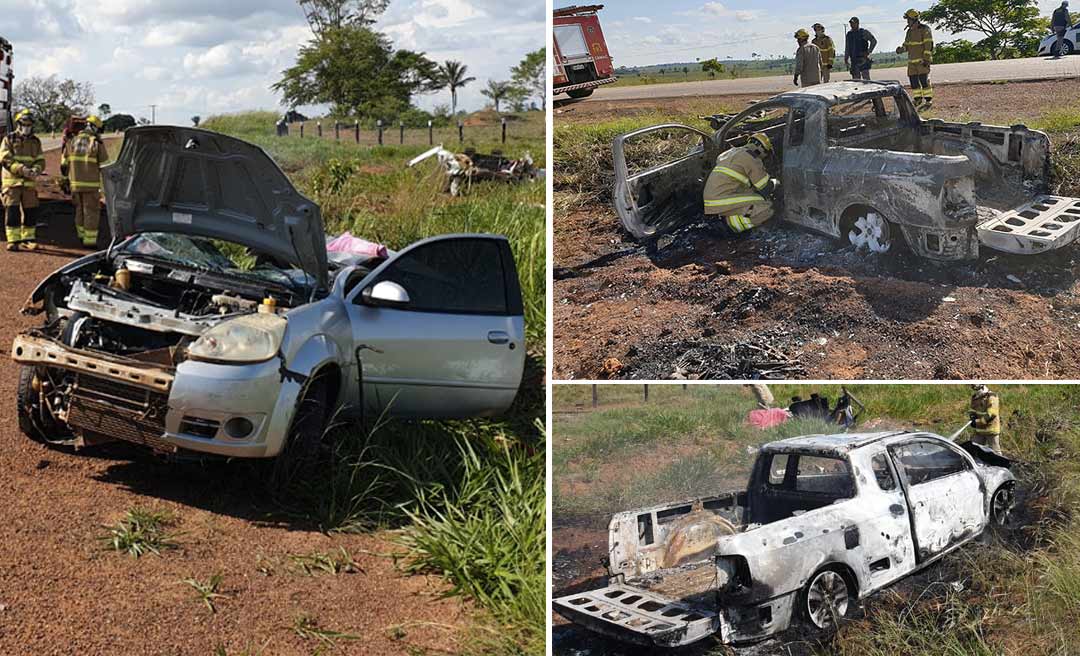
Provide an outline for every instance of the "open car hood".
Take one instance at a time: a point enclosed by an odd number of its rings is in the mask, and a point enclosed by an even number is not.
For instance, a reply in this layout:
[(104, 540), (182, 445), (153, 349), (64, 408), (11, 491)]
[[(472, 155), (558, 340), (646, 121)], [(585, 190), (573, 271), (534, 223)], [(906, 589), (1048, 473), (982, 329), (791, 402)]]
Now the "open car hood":
[(301, 195), (266, 152), (255, 145), (211, 131), (175, 126), (147, 126), (128, 129), (118, 160), (101, 169), (110, 226), (114, 238), (119, 240), (141, 232), (175, 232), (235, 242), (303, 269), (323, 290), (329, 286), (325, 234), (318, 205)]

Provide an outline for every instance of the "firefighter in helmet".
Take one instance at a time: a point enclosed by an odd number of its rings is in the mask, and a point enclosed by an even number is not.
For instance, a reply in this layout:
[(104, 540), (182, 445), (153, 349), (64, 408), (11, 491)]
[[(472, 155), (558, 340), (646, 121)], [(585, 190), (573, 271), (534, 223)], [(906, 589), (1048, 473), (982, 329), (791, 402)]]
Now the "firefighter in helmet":
[(901, 54), (906, 51), (908, 58), (907, 73), (911, 87), (912, 96), (916, 107), (930, 109), (933, 99), (933, 90), (929, 80), (930, 68), (932, 63), (933, 47), (933, 40), (930, 28), (919, 21), (919, 11), (910, 8), (903, 15), (907, 22), (907, 29), (904, 44), (896, 48), (896, 53)]
[(704, 211), (707, 216), (722, 216), (725, 232), (732, 235), (742, 233), (763, 224), (773, 216), (774, 210), (771, 199), (779, 189), (779, 181), (770, 177), (765, 167), (765, 160), (772, 151), (772, 144), (768, 136), (763, 133), (752, 134), (745, 145), (729, 149), (718, 156), (715, 165), (706, 182), (704, 190)]
[(79, 238), (84, 246), (92, 248), (97, 244), (100, 215), (100, 168), (108, 159), (106, 148), (99, 135), (103, 125), (99, 117), (92, 115), (87, 118), (85, 127), (74, 137), (68, 140), (63, 151), (61, 161), (61, 173), (70, 189), (75, 210), (75, 225)]
[(998, 395), (983, 384), (972, 384), (973, 394), (971, 398), (969, 416), (971, 420), (974, 432), (973, 443), (987, 446), (1000, 454), (1000, 433), (1001, 429), (1000, 414), (1000, 403)]
[(30, 110), (24, 109), (15, 116), (15, 130), (5, 136), (0, 144), (0, 196), (4, 209), (6, 232), (7, 250), (16, 251), (23, 245), (29, 250), (35, 249), (38, 200), (35, 180), (42, 174), (45, 164), (41, 142), (33, 133), (34, 117)]

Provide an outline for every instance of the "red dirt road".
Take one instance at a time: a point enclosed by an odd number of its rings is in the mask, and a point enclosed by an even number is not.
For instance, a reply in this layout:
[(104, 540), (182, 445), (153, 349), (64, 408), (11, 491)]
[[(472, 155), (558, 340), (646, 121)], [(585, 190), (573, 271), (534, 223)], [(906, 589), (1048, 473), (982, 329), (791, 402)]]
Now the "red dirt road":
[[(21, 316), (17, 310), (38, 281), (82, 250), (47, 247), (42, 253), (0, 251), (0, 271), (5, 309), (0, 315), (0, 341), (5, 357), (0, 358), (0, 654), (130, 654), (209, 654), (222, 645), (227, 653), (312, 654), (319, 642), (300, 638), (291, 630), (299, 616), (308, 615), (322, 628), (360, 636), (359, 640), (339, 641), (325, 653), (400, 654), (411, 648), (433, 652), (454, 651), (459, 630), (470, 624), (470, 610), (458, 600), (440, 597), (448, 587), (440, 577), (404, 576), (384, 554), (395, 549), (384, 534), (330, 537), (270, 514), (253, 482), (235, 465), (169, 466), (127, 447), (99, 448), (77, 454), (32, 443), (19, 432), (14, 409), (18, 367), (5, 356), (14, 333), (38, 323), (39, 318)], [(133, 506), (169, 511), (175, 515), (178, 550), (136, 559), (105, 549), (99, 537)], [(287, 556), (332, 551), (345, 546), (363, 569), (358, 573), (308, 576), (296, 571)], [(215, 573), (224, 577), (216, 614), (210, 612), (181, 579), (207, 580)]]

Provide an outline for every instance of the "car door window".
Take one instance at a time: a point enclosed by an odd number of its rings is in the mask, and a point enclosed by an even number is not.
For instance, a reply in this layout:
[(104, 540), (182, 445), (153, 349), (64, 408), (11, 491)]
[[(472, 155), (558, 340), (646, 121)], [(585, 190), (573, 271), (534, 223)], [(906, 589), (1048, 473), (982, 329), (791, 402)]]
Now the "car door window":
[(927, 442), (914, 442), (899, 446), (896, 450), (896, 456), (910, 485), (917, 485), (928, 482), (969, 469), (969, 464), (961, 455), (945, 446)]
[(457, 314), (507, 315), (509, 306), (501, 253), (497, 242), (490, 239), (461, 238), (437, 241), (419, 246), (402, 254), (380, 273), (375, 282), (390, 281), (402, 286), (408, 294), (409, 302), (403, 309), (420, 312), (435, 312)]
[(876, 482), (879, 488), (884, 491), (890, 491), (896, 489), (896, 481), (889, 465), (885, 454), (881, 453), (873, 457), (871, 461), (872, 469)]

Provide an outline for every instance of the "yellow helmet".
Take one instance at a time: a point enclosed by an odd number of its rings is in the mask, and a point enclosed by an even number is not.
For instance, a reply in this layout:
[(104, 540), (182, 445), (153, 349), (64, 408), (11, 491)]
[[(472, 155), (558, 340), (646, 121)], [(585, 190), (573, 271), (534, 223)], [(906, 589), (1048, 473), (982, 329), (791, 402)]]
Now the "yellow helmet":
[(912, 8), (903, 13), (903, 17), (906, 19), (918, 19), (920, 14), (916, 9)]
[(795, 38), (798, 39), (805, 38), (809, 38), (809, 35), (805, 29), (800, 28), (799, 30), (795, 32)]
[(102, 130), (103, 124), (101, 118), (95, 115), (91, 115), (87, 117), (86, 122), (91, 125), (95, 126), (98, 130)]
[(772, 146), (771, 141), (767, 135), (761, 132), (752, 134), (749, 138), (748, 145), (750, 141), (756, 141), (763, 147), (766, 152), (772, 152)]
[(16, 114), (15, 118), (15, 122), (18, 123), (27, 122), (32, 123), (34, 119), (33, 112), (29, 109), (24, 109)]

